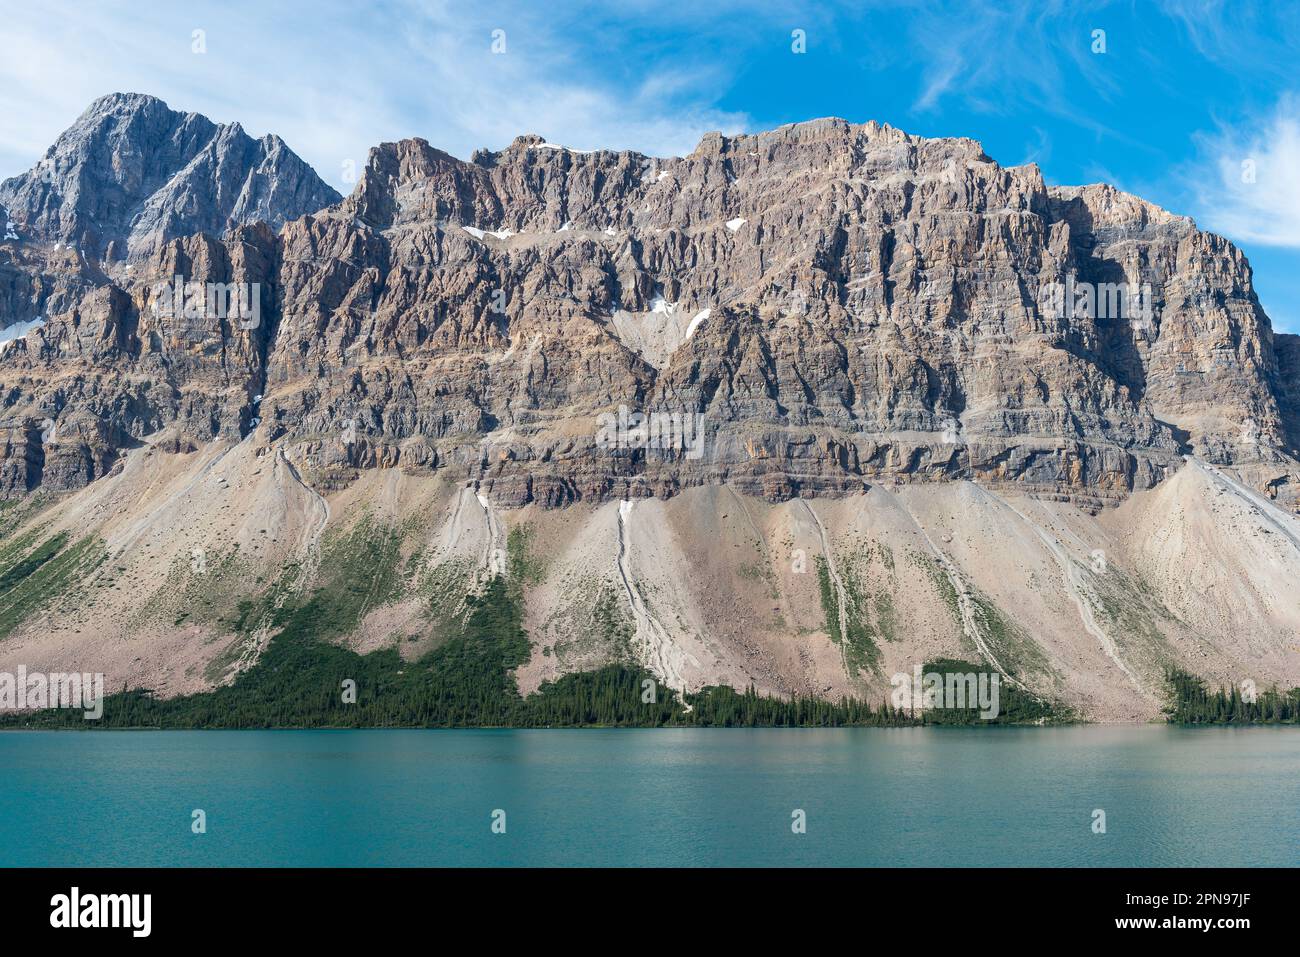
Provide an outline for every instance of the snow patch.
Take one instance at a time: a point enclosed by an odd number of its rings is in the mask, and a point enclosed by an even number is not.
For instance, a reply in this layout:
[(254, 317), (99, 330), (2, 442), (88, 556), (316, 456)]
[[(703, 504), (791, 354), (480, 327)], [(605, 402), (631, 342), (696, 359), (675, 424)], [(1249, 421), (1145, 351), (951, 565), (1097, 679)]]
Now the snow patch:
[(734, 233), (740, 229), (740, 227), (746, 223), (746, 219), (742, 218), (736, 218), (726, 222), (726, 228)]
[(484, 239), (488, 234), (499, 240), (505, 240), (517, 234), (512, 230), (508, 228), (500, 230), (484, 230), (476, 227), (468, 226), (462, 226), (461, 228), (471, 235), (480, 240)]
[(667, 315), (671, 315), (677, 310), (678, 303), (668, 303), (661, 294), (657, 294), (651, 301), (651, 313), (662, 313)]
[(693, 334), (701, 323), (711, 315), (711, 309), (707, 308), (698, 313), (693, 317), (686, 330), (685, 335), (685, 339), (689, 339)]
[(596, 151), (592, 150), (576, 150), (563, 145), (548, 143), (543, 143), (535, 144), (533, 148), (568, 152), (580, 155), (590, 155)]
[(16, 224), (10, 220), (6, 222), (4, 241), (19, 240), (20, 238), (16, 231)]

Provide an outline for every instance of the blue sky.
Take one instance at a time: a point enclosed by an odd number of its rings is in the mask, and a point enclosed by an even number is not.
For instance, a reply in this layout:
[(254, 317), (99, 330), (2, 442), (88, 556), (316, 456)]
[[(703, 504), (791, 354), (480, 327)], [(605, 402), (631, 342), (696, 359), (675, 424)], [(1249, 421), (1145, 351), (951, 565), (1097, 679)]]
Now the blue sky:
[[(94, 97), (116, 90), (154, 93), (177, 109), (200, 111), (219, 121), (239, 120), (253, 135), (276, 131), (342, 192), (374, 143), (417, 135), (463, 158), (480, 145), (499, 149), (521, 132), (535, 132), (575, 148), (631, 148), (662, 155), (689, 152), (706, 130), (751, 131), (825, 115), (887, 122), (912, 133), (974, 137), (1004, 166), (1037, 161), (1050, 184), (1108, 181), (1234, 239), (1250, 257), (1262, 301), (1278, 328), (1300, 333), (1300, 4), (1279, 2), (871, 2), (838, 3), (642, 2), (336, 2), (65, 2), (0, 1), (0, 178), (25, 170)], [(492, 52), (495, 30), (504, 31), (504, 53)], [(795, 30), (803, 31), (806, 53), (793, 52)]]

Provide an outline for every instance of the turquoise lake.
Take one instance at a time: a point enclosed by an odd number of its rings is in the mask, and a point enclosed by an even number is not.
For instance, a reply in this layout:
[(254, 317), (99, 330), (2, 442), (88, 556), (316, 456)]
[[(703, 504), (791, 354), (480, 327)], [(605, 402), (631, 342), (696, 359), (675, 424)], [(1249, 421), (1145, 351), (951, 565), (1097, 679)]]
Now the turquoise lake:
[[(758, 729), (159, 732), (16, 732), (0, 734), (0, 866), (734, 865), (955, 866), (1293, 866), (1300, 863), (1300, 728), (1187, 729), (1151, 726), (969, 729)], [(193, 810), (206, 812), (206, 834), (191, 833)], [(791, 832), (794, 810), (806, 812), (806, 833)], [(493, 811), (505, 811), (506, 834), (492, 833)], [(1106, 834), (1093, 833), (1094, 808), (1105, 811)]]

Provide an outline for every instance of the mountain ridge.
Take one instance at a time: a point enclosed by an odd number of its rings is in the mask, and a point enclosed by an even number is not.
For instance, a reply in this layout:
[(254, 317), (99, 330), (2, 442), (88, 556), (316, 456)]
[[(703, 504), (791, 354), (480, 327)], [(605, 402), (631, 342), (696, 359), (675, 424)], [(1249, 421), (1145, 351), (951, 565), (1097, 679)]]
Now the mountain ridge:
[[(97, 98), (30, 171), (0, 182), (0, 203), (32, 237), (87, 248), (92, 255), (109, 261), (146, 256), (166, 239), (202, 231), (223, 233), (231, 226), (265, 219), (273, 227), (342, 198), (272, 133), (254, 141), (238, 123), (216, 124), (200, 114), (174, 112), (160, 99), (145, 94), (115, 93)], [(106, 151), (111, 159), (107, 164), (95, 161)]]
[[(0, 243), (0, 326), (27, 330), (0, 348), (0, 487), (24, 517), (6, 533), (19, 562), (53, 529), (75, 541), (102, 541), (110, 567), (86, 575), (107, 585), (51, 623), (15, 622), (9, 654), (106, 656), (117, 675), (174, 693), (236, 679), (274, 631), (233, 634), (221, 613), (143, 618), (113, 594), (125, 574), (160, 609), (205, 593), (217, 575), (190, 567), (194, 548), (240, 566), (214, 606), (256, 600), (292, 566), (297, 588), (325, 587), (328, 543), (382, 525), (411, 571), (338, 639), (358, 649), (428, 644), (430, 621), (464, 613), (447, 595), (477, 588), (532, 536), (545, 545), (541, 571), (521, 585), (534, 654), (516, 673), (521, 687), (630, 657), (683, 691), (717, 683), (787, 694), (877, 694), (891, 669), (941, 657), (1011, 660), (1035, 690), (1090, 718), (1130, 720), (1157, 714), (1163, 670), (1296, 682), (1285, 638), (1300, 622), (1283, 583), (1300, 558), (1286, 550), (1300, 495), (1300, 338), (1273, 334), (1240, 249), (1183, 218), (1108, 186), (1047, 187), (1037, 166), (1000, 167), (974, 139), (924, 139), (882, 124), (823, 119), (735, 137), (709, 133), (687, 157), (567, 150), (532, 133), (463, 161), (416, 137), (374, 147), (351, 195), (325, 203), (295, 162), (241, 161), (242, 131), (127, 99), (100, 108), (63, 149), (111, 129), (125, 154), (156, 157), (184, 189), (128, 178), (119, 186), (128, 203), (6, 180), (0, 204), (21, 200), (15, 239)], [(173, 309), (175, 277), (202, 290), (249, 287), (257, 317)], [(96, 202), (117, 212), (116, 227), (87, 233)], [(1059, 307), (1077, 288), (1093, 295), (1093, 308)], [(1109, 295), (1125, 313), (1096, 314)], [(197, 214), (184, 203), (220, 197)]]

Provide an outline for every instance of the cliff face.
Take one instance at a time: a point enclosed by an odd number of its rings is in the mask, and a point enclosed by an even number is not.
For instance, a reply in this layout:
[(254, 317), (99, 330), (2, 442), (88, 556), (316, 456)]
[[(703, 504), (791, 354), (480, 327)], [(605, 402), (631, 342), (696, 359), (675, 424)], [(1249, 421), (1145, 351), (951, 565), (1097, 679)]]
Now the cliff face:
[[(417, 139), (376, 147), (354, 194), (338, 204), (287, 148), (135, 96), (99, 100), (33, 171), (3, 187), (22, 237), (2, 247), (4, 324), (43, 314), (46, 325), (9, 348), (1, 361), (9, 420), (65, 422), (54, 468), (33, 468), (32, 432), (10, 429), (7, 488), (74, 487), (99, 475), (131, 444), (165, 431), (181, 444), (250, 435), (288, 448), (313, 480), (332, 488), (374, 464), (443, 468), (513, 504), (672, 494), (686, 487), (726, 482), (769, 499), (864, 490), (873, 480), (969, 478), (1102, 503), (1160, 482), (1187, 452), (1217, 463), (1260, 463), (1283, 490), (1294, 481), (1295, 417), (1284, 408), (1291, 385), (1239, 250), (1187, 221), (1108, 187), (1046, 188), (1036, 167), (1001, 168), (969, 140), (924, 140), (887, 127), (820, 120), (735, 139), (712, 134), (687, 158), (656, 159), (629, 152), (576, 153), (529, 136), (463, 163)], [(179, 275), (185, 282), (258, 284), (262, 322), (253, 330), (214, 316), (156, 316), (157, 285)], [(686, 414), (703, 429), (702, 447), (659, 449), (598, 440), (602, 413)], [(1098, 309), (1052, 306), (1053, 289), (1101, 288)], [(1148, 314), (1106, 313), (1105, 289), (1132, 287)], [(49, 249), (49, 240), (81, 243), (79, 250)]]
[(689, 157), (571, 151), (529, 135), (464, 163), (417, 139), (376, 147), (352, 195), (340, 200), (276, 138), (257, 140), (142, 96), (99, 100), (30, 173), (0, 185), (0, 572), (12, 587), (0, 603), (0, 663), (87, 671), (172, 693), (230, 680), (265, 648), (279, 604), (321, 588), (357, 599), (332, 630), (353, 647), (421, 653), (489, 575), (519, 574), (532, 654), (516, 676), (525, 691), (566, 672), (633, 660), (679, 689), (724, 683), (778, 693), (884, 695), (890, 673), (944, 655), (982, 661), (1089, 718), (1154, 717), (1171, 663), (1219, 681), (1300, 684), (1292, 642), (1300, 617), (1292, 592), (1300, 566), (1300, 337), (1272, 334), (1240, 251), (1188, 221), (1106, 186), (1047, 188), (1036, 167), (1001, 168), (969, 139), (917, 139), (892, 128), (823, 119), (744, 137), (707, 136)]

